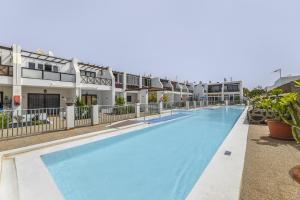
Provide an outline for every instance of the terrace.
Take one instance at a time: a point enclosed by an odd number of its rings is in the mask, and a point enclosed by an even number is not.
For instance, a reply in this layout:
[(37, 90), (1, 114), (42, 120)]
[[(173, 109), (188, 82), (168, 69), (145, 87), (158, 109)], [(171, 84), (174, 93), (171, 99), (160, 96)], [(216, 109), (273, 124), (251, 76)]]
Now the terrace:
[(214, 85), (208, 85), (208, 93), (218, 93), (222, 92), (222, 84), (218, 84)]
[[(21, 70), (21, 72), (22, 78), (33, 79), (47, 80), (56, 81), (68, 82), (75, 83), (76, 79), (75, 72), (71, 69), (70, 64), (71, 60), (39, 53), (23, 50), (22, 49), (21, 54), (21, 55), (23, 59), (23, 66)], [(69, 72), (73, 71), (73, 73)]]
[(39, 79), (44, 80), (61, 81), (66, 82), (70, 82), (75, 83), (76, 79), (76, 78), (75, 74), (66, 73), (51, 71), (46, 71), (44, 70), (27, 68), (23, 67), (22, 70), (22, 78)]
[(142, 88), (146, 89), (151, 88), (151, 78), (147, 77), (142, 77)]
[(106, 67), (96, 65), (80, 62), (79, 61), (78, 65), (80, 69), (80, 75), (81, 79), (80, 83), (85, 84), (103, 85), (106, 86), (112, 86), (112, 80), (109, 75), (108, 72), (108, 68)]
[(172, 91), (173, 89), (172, 85), (169, 80), (164, 79), (160, 79), (160, 80), (163, 85), (163, 89), (167, 91)]
[(240, 91), (240, 87), (238, 83), (234, 83), (236, 84), (224, 84), (224, 92), (239, 92)]
[(181, 92), (181, 86), (176, 82), (172, 81), (171, 84), (173, 85), (174, 91), (179, 92)]
[(131, 74), (126, 74), (126, 80), (127, 90), (138, 90), (140, 87), (140, 76)]

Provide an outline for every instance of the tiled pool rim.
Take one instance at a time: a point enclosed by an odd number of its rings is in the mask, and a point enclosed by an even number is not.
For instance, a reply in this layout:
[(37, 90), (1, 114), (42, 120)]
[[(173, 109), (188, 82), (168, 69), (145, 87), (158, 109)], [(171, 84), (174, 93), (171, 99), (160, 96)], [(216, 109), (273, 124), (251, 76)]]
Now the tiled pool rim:
[[(68, 148), (87, 143), (108, 138), (151, 126), (155, 126), (165, 122), (160, 123), (152, 124), (146, 124), (142, 123), (119, 129), (112, 129), (64, 139), (59, 141), (55, 141), (44, 144), (29, 146), (13, 151), (4, 152), (1, 154), (9, 155), (15, 160), (18, 177), (19, 193), (22, 200), (37, 199), (52, 199), (64, 199), (40, 157), (41, 155)], [(246, 113), (247, 107), (245, 109), (216, 153), (188, 196), (186, 200), (203, 199), (227, 199), (239, 199), (239, 194), (245, 154), (248, 129), (248, 124), (244, 124), (246, 117)], [(26, 173), (27, 167), (32, 167), (35, 169), (34, 174), (30, 174)], [(228, 150), (232, 152), (232, 156), (224, 156), (224, 150)], [(30, 177), (35, 176), (34, 180)], [(110, 133), (108, 134), (100, 134), (102, 133)]]

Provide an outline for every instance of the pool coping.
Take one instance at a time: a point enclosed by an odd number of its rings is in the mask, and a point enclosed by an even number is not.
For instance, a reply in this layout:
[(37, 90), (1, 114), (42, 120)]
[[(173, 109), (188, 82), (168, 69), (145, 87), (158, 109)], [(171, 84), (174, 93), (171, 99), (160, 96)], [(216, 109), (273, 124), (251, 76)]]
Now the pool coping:
[[(186, 199), (187, 200), (239, 200), (243, 169), (244, 168), (244, 164), (248, 134), (249, 124), (245, 122), (247, 117), (247, 113), (248, 107), (245, 107), (245, 109), (223, 142), (220, 146), (217, 151), (196, 183)], [(225, 151), (230, 151), (232, 155), (225, 155)]]
[[(1, 158), (3, 155), (3, 160), (12, 159), (15, 164), (15, 171), (17, 182), (16, 195), (9, 200), (30, 200), (34, 199), (53, 200), (55, 199), (60, 200), (64, 199), (47, 168), (41, 159), (41, 155), (73, 147), (108, 138), (149, 127), (155, 126), (183, 118), (185, 117), (180, 117), (170, 120), (153, 124), (143, 123), (143, 122), (123, 127), (110, 129), (67, 138), (61, 140), (44, 143), (21, 148), (0, 153)], [(238, 199), (233, 197), (239, 196), (235, 190), (224, 198), (215, 197), (211, 198), (216, 192), (216, 188), (219, 189), (223, 187), (219, 181), (219, 186), (212, 184), (212, 181), (208, 182), (211, 178), (207, 178), (216, 176), (210, 172), (221, 166), (223, 149), (228, 147), (228, 141), (234, 140), (236, 129), (239, 130), (241, 125), (240, 121), (244, 118), (245, 112), (247, 108), (245, 109), (226, 138), (218, 149), (218, 150), (203, 173), (200, 177), (186, 200), (192, 200), (199, 199), (200, 195), (202, 199)], [(225, 169), (240, 162), (237, 158), (242, 158), (242, 165), (240, 165), (238, 170), (242, 172), (245, 152), (241, 152), (242, 155), (238, 156), (234, 156), (235, 160), (228, 165)], [(239, 187), (233, 187), (239, 189), (242, 173), (233, 183)], [(225, 189), (231, 189), (227, 183)], [(29, 172), (28, 169), (35, 169)], [(230, 150), (235, 150), (235, 148), (230, 148)], [(236, 174), (236, 169), (232, 171)], [(243, 148), (246, 149), (246, 143)], [(247, 140), (247, 133), (241, 135), (246, 135)], [(220, 179), (220, 175), (216, 177)], [(229, 179), (233, 179), (231, 175)], [(229, 184), (233, 184), (231, 180)]]

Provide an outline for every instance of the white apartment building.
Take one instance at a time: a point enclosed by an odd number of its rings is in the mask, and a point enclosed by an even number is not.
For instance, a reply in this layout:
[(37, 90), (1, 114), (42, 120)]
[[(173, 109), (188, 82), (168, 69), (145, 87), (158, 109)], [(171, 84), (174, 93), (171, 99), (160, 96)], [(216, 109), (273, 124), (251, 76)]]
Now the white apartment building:
[(213, 104), (214, 103), (223, 102), (227, 100), (230, 103), (235, 103), (242, 102), (243, 98), (243, 88), (242, 81), (223, 81), (225, 82), (221, 82), (211, 83), (212, 82), (207, 83), (203, 83), (201, 82), (195, 86), (195, 91), (194, 93), (197, 100), (205, 99), (209, 103)]
[(81, 62), (76, 59), (67, 59), (53, 56), (51, 53), (47, 54), (33, 52), (22, 49), (16, 44), (11, 47), (0, 46), (0, 104), (1, 108), (25, 109), (46, 108), (63, 107), (69, 103), (74, 103), (76, 97), (80, 98), (88, 105), (94, 102), (101, 104), (113, 105), (115, 97), (114, 77), (110, 68), (90, 64)]
[(243, 96), (242, 81), (237, 81), (218, 83), (210, 83), (206, 84), (200, 83), (196, 85), (186, 82), (181, 82), (149, 76), (143, 76), (122, 72), (114, 71), (109, 67), (91, 64), (74, 59), (68, 59), (54, 56), (51, 52), (47, 53), (27, 51), (16, 45), (10, 47), (0, 46), (0, 109), (22, 109), (51, 108), (64, 107), (68, 104), (74, 103), (75, 99), (80, 98), (87, 105), (97, 104), (102, 105), (114, 105), (116, 97), (123, 96), (126, 103), (137, 103), (148, 104), (149, 93), (156, 93), (156, 102), (160, 102), (165, 94), (169, 103), (174, 102), (201, 100), (205, 99), (211, 102), (220, 102), (225, 100), (234, 101), (241, 100)]

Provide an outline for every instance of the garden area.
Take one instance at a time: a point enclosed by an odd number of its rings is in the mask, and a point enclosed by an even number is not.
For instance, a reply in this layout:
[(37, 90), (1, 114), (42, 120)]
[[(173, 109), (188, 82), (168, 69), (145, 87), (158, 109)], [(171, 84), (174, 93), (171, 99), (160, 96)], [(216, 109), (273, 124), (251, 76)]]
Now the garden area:
[[(250, 104), (248, 112), (248, 120), (250, 124), (249, 129), (242, 184), (240, 200), (265, 199), (275, 200), (273, 199), (286, 200), (300, 199), (300, 102), (299, 94), (292, 92), (285, 93), (279, 87), (267, 92), (258, 88), (253, 92), (248, 93)], [(294, 82), (295, 86), (300, 88), (300, 80)]]

